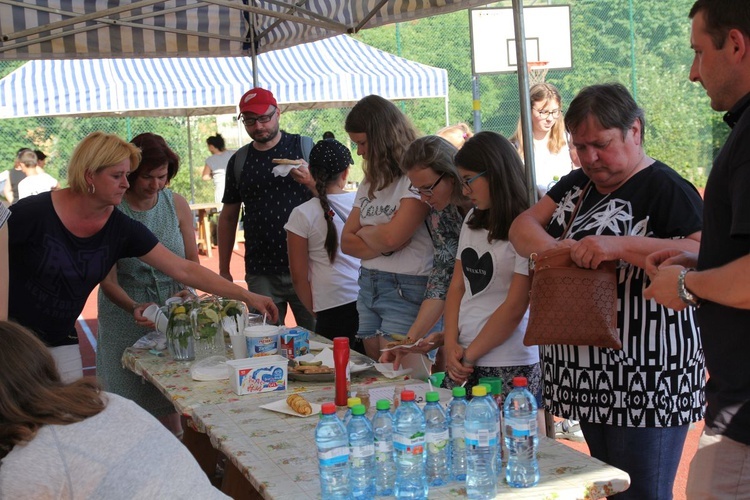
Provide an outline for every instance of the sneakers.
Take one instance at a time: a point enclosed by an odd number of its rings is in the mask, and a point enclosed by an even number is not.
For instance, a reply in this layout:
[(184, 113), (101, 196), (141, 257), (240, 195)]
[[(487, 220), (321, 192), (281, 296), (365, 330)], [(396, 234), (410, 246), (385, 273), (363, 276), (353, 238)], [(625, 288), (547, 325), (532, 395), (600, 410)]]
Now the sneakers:
[(579, 424), (576, 420), (565, 419), (555, 423), (555, 439), (565, 439), (577, 442), (584, 442), (584, 437)]

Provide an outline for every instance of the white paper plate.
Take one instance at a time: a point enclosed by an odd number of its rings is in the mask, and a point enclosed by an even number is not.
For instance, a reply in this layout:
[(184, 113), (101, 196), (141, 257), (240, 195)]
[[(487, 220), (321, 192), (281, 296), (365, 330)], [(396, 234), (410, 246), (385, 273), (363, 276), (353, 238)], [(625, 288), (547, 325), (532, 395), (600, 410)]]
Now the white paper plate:
[(310, 415), (302, 415), (294, 411), (286, 402), (286, 397), (284, 399), (271, 403), (260, 405), (260, 409), (261, 408), (298, 417), (305, 418), (319, 414), (321, 410), (321, 405), (311, 402), (312, 412)]

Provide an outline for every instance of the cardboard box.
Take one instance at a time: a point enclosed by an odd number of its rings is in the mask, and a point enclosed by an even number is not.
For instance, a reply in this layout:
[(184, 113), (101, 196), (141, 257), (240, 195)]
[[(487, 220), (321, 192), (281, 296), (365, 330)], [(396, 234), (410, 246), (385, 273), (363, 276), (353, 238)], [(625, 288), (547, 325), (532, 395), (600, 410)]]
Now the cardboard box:
[(239, 395), (287, 390), (287, 374), (288, 362), (286, 358), (278, 355), (227, 361), (233, 371), (229, 378), (234, 392)]
[(309, 332), (301, 329), (291, 329), (288, 331), (282, 333), (280, 342), (281, 346), (281, 355), (285, 356), (288, 359), (294, 359), (309, 353), (310, 352), (309, 341)]

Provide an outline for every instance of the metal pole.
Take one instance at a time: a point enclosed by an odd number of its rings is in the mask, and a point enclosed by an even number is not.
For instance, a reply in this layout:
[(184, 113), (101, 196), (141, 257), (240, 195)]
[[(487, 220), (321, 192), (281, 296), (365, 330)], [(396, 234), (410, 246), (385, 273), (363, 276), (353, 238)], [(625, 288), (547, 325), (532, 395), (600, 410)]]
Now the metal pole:
[(257, 51), (255, 37), (255, 15), (252, 11), (250, 14), (250, 21), (251, 27), (250, 31), (251, 47), (251, 53), (253, 77), (253, 88), (258, 87), (258, 80), (257, 57)]
[(192, 144), (191, 133), (191, 126), (190, 115), (186, 116), (187, 120), (188, 149), (188, 159), (190, 184), (191, 198), (190, 204), (195, 204), (195, 192), (193, 174)]
[(523, 0), (513, 0), (513, 8), (516, 48), (519, 94), (524, 156), (526, 169), (527, 187), (529, 204), (533, 205), (537, 200), (537, 195), (534, 164), (533, 145), (533, 131), (531, 121), (531, 111), (525, 42), (525, 32), (523, 14)]
[(472, 78), (473, 115), (474, 125), (474, 132), (476, 133), (481, 131), (481, 105), (480, 98), (479, 79), (479, 75), (473, 75)]
[(635, 40), (634, 25), (634, 15), (633, 0), (629, 0), (629, 23), (630, 31), (631, 65), (631, 81), (633, 98), (637, 103), (637, 93), (636, 70)]

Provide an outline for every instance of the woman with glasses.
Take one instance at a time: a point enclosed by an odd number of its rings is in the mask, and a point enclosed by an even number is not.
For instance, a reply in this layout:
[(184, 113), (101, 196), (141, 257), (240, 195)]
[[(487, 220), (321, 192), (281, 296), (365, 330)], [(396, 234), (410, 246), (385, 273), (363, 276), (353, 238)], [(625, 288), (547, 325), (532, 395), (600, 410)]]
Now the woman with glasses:
[[(551, 186), (561, 178), (572, 170), (572, 166), (566, 138), (562, 109), (562, 101), (559, 91), (554, 85), (547, 83), (539, 83), (530, 88), (531, 114), (535, 171), (535, 178), (540, 198), (544, 195)], [(522, 159), (524, 158), (524, 146), (522, 132), (522, 125), (519, 119), (516, 131), (510, 140), (514, 144)]]
[(345, 129), (357, 147), (357, 154), (363, 158), (364, 179), (357, 192), (353, 208), (342, 232), (341, 247), (343, 252), (361, 259), (358, 300), (359, 326), (357, 337), (363, 340), (366, 354), (376, 360), (389, 339), (405, 337), (416, 318), (423, 300), (428, 278), (433, 266), (432, 244), (425, 221), (430, 207), (421, 202), (418, 195), (409, 191), (410, 181), (400, 168), (400, 162), (406, 149), (417, 137), (417, 133), (410, 121), (394, 104), (379, 96), (371, 95), (359, 101), (352, 109), (345, 121)]
[[(447, 140), (436, 135), (423, 137), (413, 142), (404, 155), (401, 165), (411, 183), (410, 190), (419, 196), (430, 208), (427, 223), (433, 246), (433, 268), (429, 276), (423, 301), (416, 319), (408, 331), (406, 343), (416, 346), (383, 352), (380, 362), (394, 362), (394, 368), (398, 369), (404, 356), (413, 353), (426, 354), (443, 345), (442, 318), (447, 292), (453, 275), (459, 235), (464, 217), (470, 208), (468, 199), (462, 193), (463, 182), (454, 163), (454, 159), (457, 149)], [(444, 371), (444, 357), (438, 352), (435, 369), (439, 371)], [(424, 337), (436, 327), (441, 330)], [(416, 343), (424, 338), (423, 342)]]
[(480, 132), (473, 136), (456, 155), (455, 162), (463, 182), (463, 194), (469, 198), (474, 206), (467, 216), (461, 229), (453, 277), (448, 291), (445, 308), (444, 345), (447, 369), (443, 385), (448, 388), (467, 382), (468, 386), (476, 385), (481, 377), (500, 377), (503, 381), (503, 390), (506, 396), (512, 387), (512, 377), (525, 376), (529, 383), (529, 389), (541, 403), (541, 374), (538, 348), (525, 346), (523, 342), (527, 321), (530, 284), (527, 259), (520, 256), (508, 239), (509, 229), (514, 218), (528, 208), (524, 168), (512, 144), (498, 133)]

